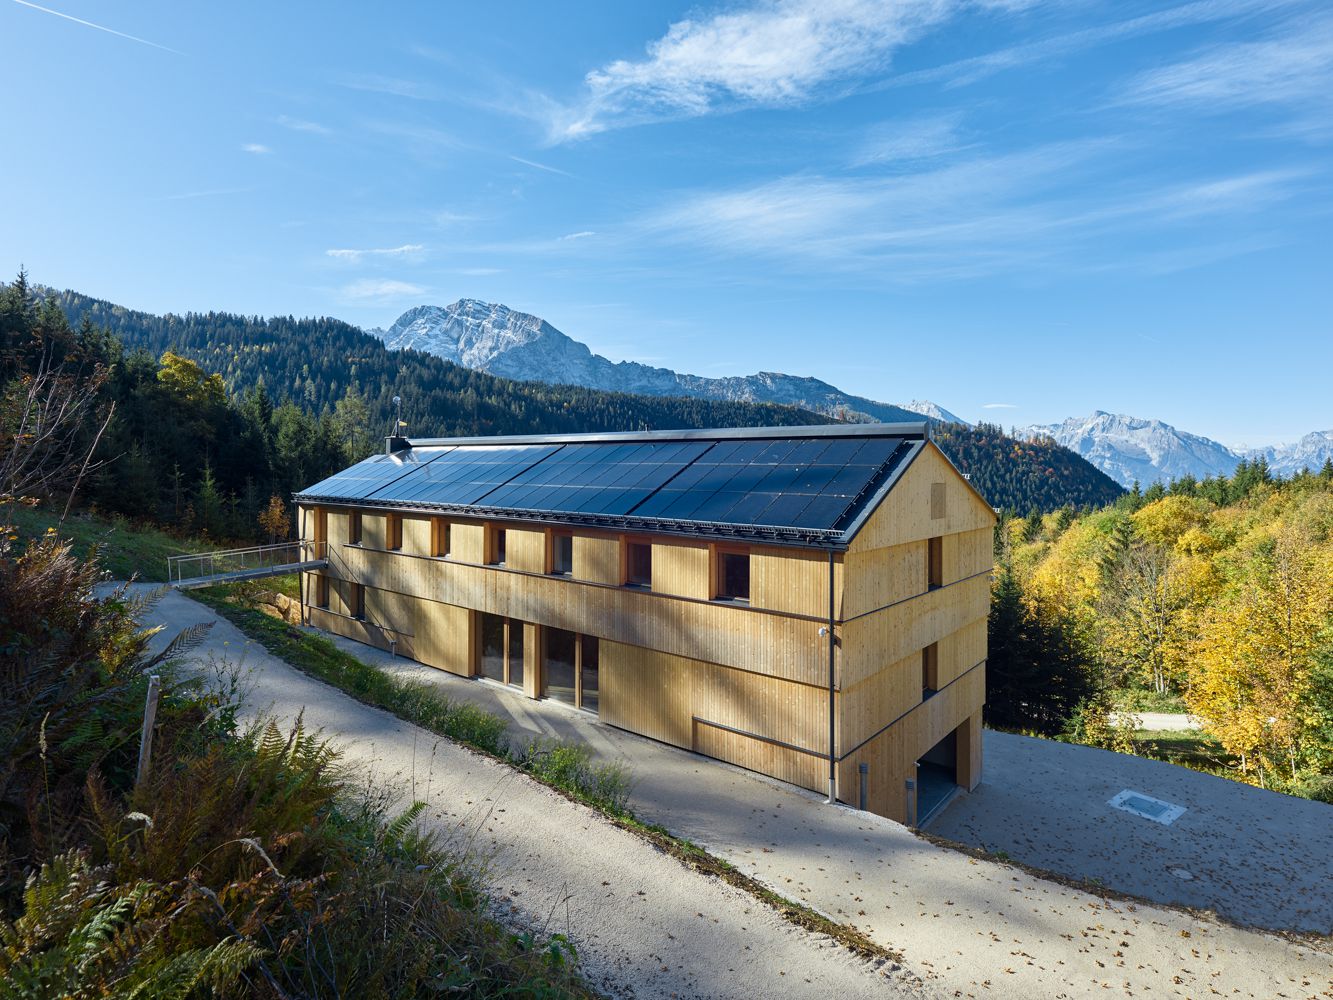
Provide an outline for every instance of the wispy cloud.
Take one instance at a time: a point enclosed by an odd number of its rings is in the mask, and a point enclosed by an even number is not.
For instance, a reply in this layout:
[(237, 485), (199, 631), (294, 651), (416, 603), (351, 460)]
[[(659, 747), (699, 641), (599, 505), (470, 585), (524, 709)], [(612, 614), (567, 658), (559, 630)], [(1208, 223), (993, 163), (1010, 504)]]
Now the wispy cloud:
[(872, 90), (910, 85), (937, 83), (952, 87), (972, 84), (998, 73), (1056, 59), (1098, 46), (1189, 26), (1236, 18), (1263, 11), (1299, 4), (1304, 0), (1196, 0), (1169, 9), (1057, 35), (936, 66), (895, 75), (863, 89)]
[(961, 115), (958, 111), (935, 116), (881, 124), (870, 129), (852, 161), (854, 166), (921, 160), (958, 152), (969, 147), (960, 132)]
[(1300, 169), (1239, 172), (1171, 182), (1122, 176), (1126, 159), (1111, 154), (1123, 151), (1113, 139), (1049, 144), (1006, 155), (977, 156), (943, 165), (927, 164), (889, 176), (791, 176), (752, 186), (690, 195), (642, 222), (646, 237), (687, 244), (724, 256), (747, 256), (797, 268), (807, 274), (860, 271), (884, 280), (908, 281), (1002, 273), (1097, 269), (1113, 259), (1120, 268), (1146, 262), (1135, 251), (1160, 252), (1202, 230), (1294, 198), (1310, 174)]
[(568, 177), (575, 176), (566, 171), (552, 166), (513, 155), (509, 155), (509, 159), (518, 163), (540, 170)]
[(390, 300), (424, 295), (426, 291), (424, 287), (403, 281), (388, 279), (362, 279), (343, 286), (338, 293), (346, 300), (355, 301)]
[(574, 241), (593, 237), (597, 235), (594, 231), (580, 231), (567, 234), (558, 238), (562, 242)]
[(332, 134), (332, 129), (316, 122), (294, 118), (286, 115), (279, 115), (275, 121), (279, 125), (292, 130), (323, 135)]
[(1327, 112), (1333, 109), (1333, 17), (1325, 16), (1312, 19), (1294, 19), (1277, 35), (1264, 39), (1215, 45), (1196, 52), (1190, 58), (1137, 75), (1125, 85), (1118, 101), (1128, 104), (1183, 107), (1208, 113), (1265, 105), (1283, 105), (1298, 109), (1312, 104)]
[(995, 409), (1014, 409), (1018, 408), (1018, 404), (999, 402), (984, 403), (981, 408), (990, 410)]
[(180, 55), (185, 55), (178, 50), (140, 37), (123, 32), (33, 3), (28, 0), (13, 0), (22, 6), (55, 16), (62, 19), (150, 47)]
[(426, 101), (440, 100), (442, 96), (436, 88), (422, 82), (377, 74), (355, 74), (342, 78), (339, 82), (342, 86), (352, 89)]
[(503, 273), (505, 269), (492, 267), (466, 267), (454, 269), (454, 273), (461, 275), (474, 277), (487, 276)]
[(370, 119), (360, 123), (367, 131), (395, 138), (407, 140), (409, 144), (433, 151), (443, 148), (458, 149), (465, 145), (453, 134), (435, 126), (409, 122), (391, 121)]
[(555, 142), (576, 139), (609, 129), (649, 121), (701, 115), (736, 105), (782, 106), (807, 101), (817, 89), (830, 82), (883, 69), (894, 50), (963, 9), (1024, 7), (1024, 3), (956, 0), (839, 0), (767, 0), (749, 6), (671, 24), (664, 36), (650, 43), (642, 60), (617, 60), (586, 75), (584, 96), (572, 106), (555, 108), (551, 129)]
[(266, 145), (255, 143), (247, 143), (242, 145), (242, 150), (249, 153), (257, 155), (266, 155), (271, 153), (272, 149)]
[(369, 256), (392, 257), (398, 257), (416, 254), (425, 251), (424, 245), (416, 244), (406, 244), (398, 247), (387, 248), (353, 249), (329, 249), (325, 251), (326, 256), (338, 259), (357, 261)]

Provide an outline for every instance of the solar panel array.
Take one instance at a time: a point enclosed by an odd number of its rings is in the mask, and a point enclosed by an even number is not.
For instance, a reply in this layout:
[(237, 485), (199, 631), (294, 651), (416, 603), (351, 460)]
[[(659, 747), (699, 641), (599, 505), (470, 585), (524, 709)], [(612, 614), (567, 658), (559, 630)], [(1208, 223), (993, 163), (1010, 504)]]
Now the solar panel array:
[(672, 525), (704, 524), (753, 531), (772, 529), (824, 532), (844, 529), (869, 495), (913, 449), (911, 437), (859, 437), (839, 438), (809, 437), (672, 441), (594, 441), (569, 443), (416, 447), (394, 455), (372, 457), (302, 492), (301, 501), (362, 500), (376, 504), (478, 509), (490, 514), (509, 512), (530, 516), (659, 522)]

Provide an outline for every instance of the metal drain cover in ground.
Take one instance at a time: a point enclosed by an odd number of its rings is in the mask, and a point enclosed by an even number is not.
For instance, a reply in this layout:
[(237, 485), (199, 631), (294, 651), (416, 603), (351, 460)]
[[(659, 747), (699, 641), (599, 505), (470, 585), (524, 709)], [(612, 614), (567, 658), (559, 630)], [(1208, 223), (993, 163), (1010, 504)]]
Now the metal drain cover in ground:
[(1170, 825), (1187, 811), (1185, 807), (1173, 804), (1142, 793), (1130, 790), (1122, 790), (1109, 800), (1107, 804), (1112, 807), (1164, 825)]

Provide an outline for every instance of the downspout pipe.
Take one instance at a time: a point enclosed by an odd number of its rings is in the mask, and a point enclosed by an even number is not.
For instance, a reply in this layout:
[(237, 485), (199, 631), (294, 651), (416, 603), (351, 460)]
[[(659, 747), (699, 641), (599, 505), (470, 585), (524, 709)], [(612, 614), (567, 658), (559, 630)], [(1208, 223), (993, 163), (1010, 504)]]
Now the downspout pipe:
[[(306, 537), (307, 517), (307, 509), (298, 505), (299, 517), (297, 559), (303, 559), (304, 545)], [(306, 609), (306, 579), (308, 574), (303, 572), (299, 576), (300, 617), (302, 626), (308, 624)], [(316, 549), (316, 558), (318, 554)]]
[(825, 630), (828, 643), (828, 715), (829, 729), (828, 752), (829, 771), (828, 778), (828, 804), (836, 804), (836, 768), (837, 762), (835, 752), (836, 726), (835, 695), (836, 674), (835, 669), (835, 659), (836, 639), (834, 630), (835, 622), (835, 564), (834, 553), (831, 548), (828, 553), (828, 622)]

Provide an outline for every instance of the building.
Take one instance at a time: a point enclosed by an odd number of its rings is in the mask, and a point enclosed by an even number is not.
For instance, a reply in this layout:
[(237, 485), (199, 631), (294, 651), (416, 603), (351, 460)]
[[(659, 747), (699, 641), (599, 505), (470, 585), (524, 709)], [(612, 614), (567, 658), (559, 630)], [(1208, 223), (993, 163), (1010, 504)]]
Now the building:
[[(979, 782), (994, 513), (934, 443), (924, 423), (409, 441), (392, 437), (383, 453), (298, 493), (302, 535), (328, 556), (329, 569), (303, 576), (302, 599), (309, 623), (465, 677), (478, 677), (594, 713), (612, 725), (776, 777), (899, 820), (921, 819), (958, 786), (969, 789)], [(908, 788), (919, 776), (919, 802)]]

